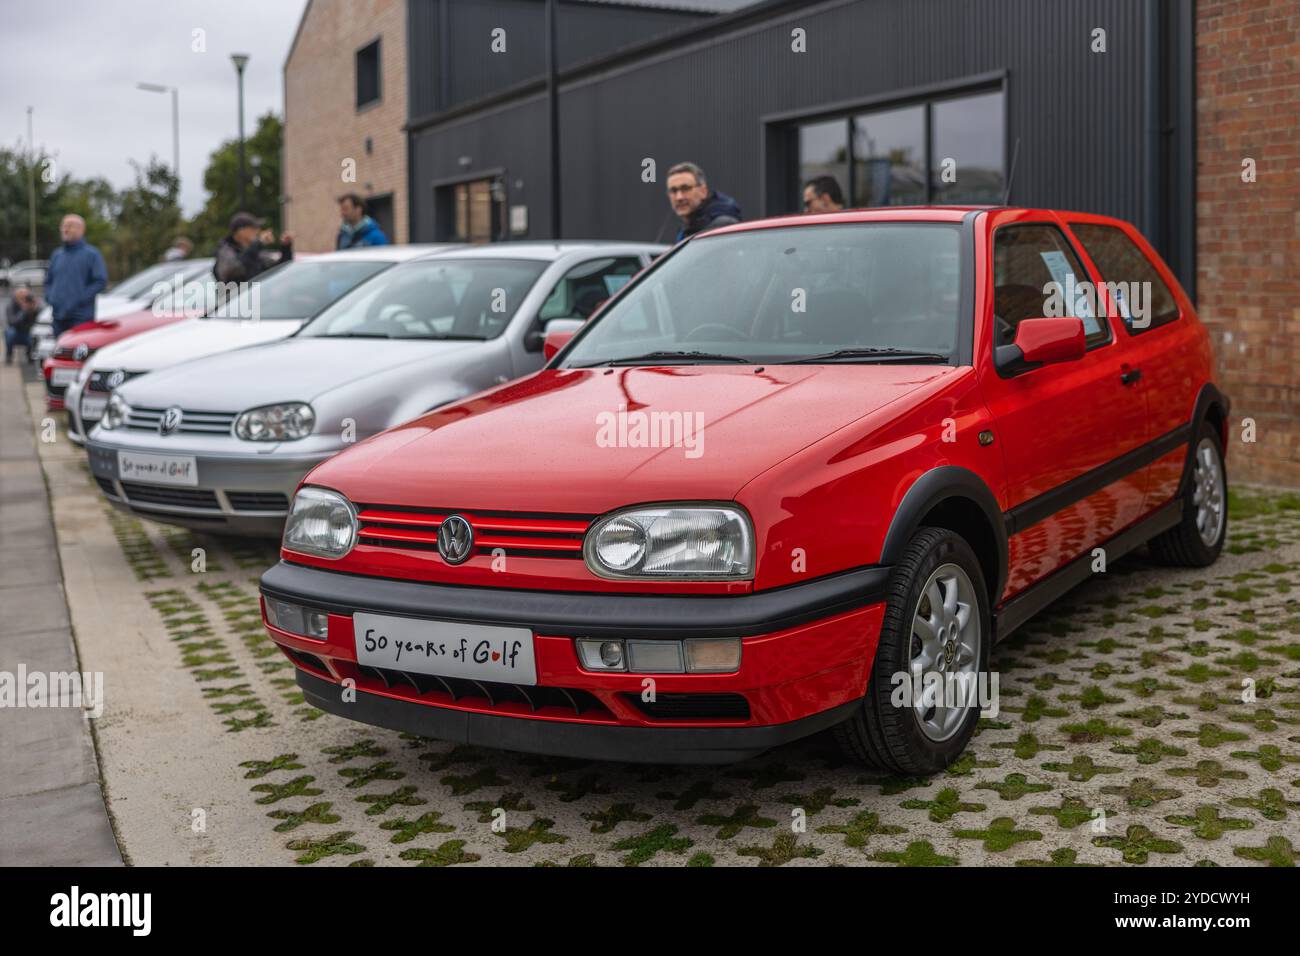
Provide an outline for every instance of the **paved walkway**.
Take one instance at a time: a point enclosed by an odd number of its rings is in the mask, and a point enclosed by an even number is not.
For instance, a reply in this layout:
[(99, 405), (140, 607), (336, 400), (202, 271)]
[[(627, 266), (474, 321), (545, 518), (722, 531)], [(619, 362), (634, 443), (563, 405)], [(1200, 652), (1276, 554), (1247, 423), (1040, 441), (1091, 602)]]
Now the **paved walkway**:
[[(122, 865), (120, 853), (104, 806), (90, 724), (80, 709), (68, 707), (42, 708), (0, 708), (0, 865), (46, 866), (65, 865)], [(36, 436), (18, 366), (0, 366), (0, 680), (16, 681), (20, 666), (29, 674), (79, 671), (77, 652), (73, 640), (47, 491), (37, 455)]]

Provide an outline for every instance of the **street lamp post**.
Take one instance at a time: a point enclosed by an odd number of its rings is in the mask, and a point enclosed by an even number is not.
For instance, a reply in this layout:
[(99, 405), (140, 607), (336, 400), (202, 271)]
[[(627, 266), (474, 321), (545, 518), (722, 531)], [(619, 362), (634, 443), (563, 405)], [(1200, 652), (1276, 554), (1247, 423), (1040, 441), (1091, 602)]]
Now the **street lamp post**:
[(249, 58), (247, 54), (231, 54), (231, 59), (237, 72), (238, 78), (238, 146), (239, 180), (239, 211), (246, 210), (245, 138), (244, 125), (244, 88), (243, 84), (244, 70)]
[(178, 91), (177, 87), (141, 82), (137, 82), (137, 88), (144, 91), (160, 93), (170, 92), (172, 100), (173, 163), (173, 171), (178, 183), (180, 179), (179, 158), (179, 128)]

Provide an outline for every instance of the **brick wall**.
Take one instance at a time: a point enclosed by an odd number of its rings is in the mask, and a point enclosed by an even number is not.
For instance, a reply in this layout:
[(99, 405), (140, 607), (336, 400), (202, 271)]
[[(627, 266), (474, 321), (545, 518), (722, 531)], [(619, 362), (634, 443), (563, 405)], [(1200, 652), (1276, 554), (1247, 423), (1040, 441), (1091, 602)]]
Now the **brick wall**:
[[(1233, 443), (1228, 456), (1233, 479), (1300, 488), (1300, 5), (1293, 0), (1197, 0), (1197, 201), (1198, 311), (1211, 330), (1226, 391), (1232, 396), (1235, 438), (1240, 438), (1242, 418), (1254, 418), (1257, 427), (1256, 444)], [(1256, 161), (1256, 182), (1242, 182), (1242, 163), (1247, 157)]]
[[(286, 227), (294, 233), (296, 248), (302, 251), (325, 251), (333, 248), (339, 220), (336, 198), (343, 192), (356, 191), (364, 196), (393, 194), (394, 242), (408, 242), (406, 137), (402, 130), (407, 115), (406, 0), (311, 0), (284, 70), (285, 122), (283, 169)], [(381, 101), (358, 111), (356, 107), (355, 51), (381, 36)], [(356, 182), (343, 181), (343, 161), (348, 158), (356, 160)], [(372, 150), (367, 155), (365, 140), (371, 138)]]

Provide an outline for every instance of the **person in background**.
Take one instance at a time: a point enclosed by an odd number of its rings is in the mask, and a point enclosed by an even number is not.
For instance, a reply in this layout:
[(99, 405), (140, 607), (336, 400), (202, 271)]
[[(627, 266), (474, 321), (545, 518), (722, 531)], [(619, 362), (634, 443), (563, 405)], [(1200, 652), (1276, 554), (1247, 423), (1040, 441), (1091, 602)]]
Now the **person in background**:
[(743, 219), (741, 211), (735, 200), (725, 194), (710, 189), (704, 171), (696, 164), (689, 162), (681, 162), (668, 169), (667, 187), (668, 197), (673, 211), (682, 223), (676, 237), (678, 241), (708, 229), (739, 222)]
[(46, 300), (52, 309), (53, 333), (56, 338), (68, 329), (95, 320), (97, 294), (106, 288), (108, 279), (104, 260), (99, 250), (85, 241), (85, 220), (75, 213), (63, 216), (60, 229), (63, 243), (50, 257), (44, 287)]
[(843, 194), (837, 181), (833, 176), (823, 175), (809, 180), (805, 185), (803, 191), (803, 207), (805, 213), (823, 213), (841, 211), (845, 206)]
[(339, 209), (342, 221), (336, 238), (336, 249), (340, 250), (366, 246), (389, 245), (389, 240), (375, 220), (366, 214), (364, 198), (355, 193), (348, 193), (338, 198)]
[(163, 254), (162, 261), (167, 262), (183, 260), (188, 259), (193, 250), (193, 243), (186, 237), (182, 236), (175, 239), (172, 246)]
[(279, 263), (291, 261), (293, 257), (292, 236), (289, 232), (282, 234), (280, 241), (281, 251), (277, 258), (264, 251), (266, 246), (274, 243), (275, 237), (271, 230), (264, 228), (262, 220), (246, 212), (240, 212), (231, 218), (229, 234), (221, 240), (216, 251), (213, 272), (218, 282), (246, 282)]
[(31, 330), (36, 323), (40, 306), (39, 302), (27, 287), (21, 286), (14, 291), (13, 296), (6, 309), (6, 320), (4, 334), (5, 365), (11, 365), (14, 348), (20, 345), (24, 348), (26, 361), (30, 363), (32, 358)]

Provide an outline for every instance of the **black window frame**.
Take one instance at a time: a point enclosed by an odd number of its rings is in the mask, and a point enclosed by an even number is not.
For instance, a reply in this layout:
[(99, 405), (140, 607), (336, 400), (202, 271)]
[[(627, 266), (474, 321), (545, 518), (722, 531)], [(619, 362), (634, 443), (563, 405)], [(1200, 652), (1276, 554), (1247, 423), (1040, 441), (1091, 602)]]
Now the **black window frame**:
[[(1034, 227), (1045, 227), (1055, 231), (1068, 251), (1083, 278), (1079, 280), (1092, 284), (1093, 278), (1079, 250), (1071, 240), (1070, 236), (1058, 223), (1046, 220), (1027, 220), (1001, 224), (995, 227), (990, 238), (989, 255), (993, 278), (990, 288), (990, 315), (996, 316), (997, 296), (996, 273), (997, 240), (1004, 231)], [(1085, 354), (1114, 343), (1116, 339), (1109, 315), (1101, 310), (1094, 291), (1093, 301), (1098, 321), (1106, 335), (1105, 339), (1085, 345)], [(991, 348), (995, 357), (999, 345), (995, 327), (991, 336)]]
[[(1115, 224), (1077, 221), (1067, 223), (1096, 269), (1102, 284), (1112, 281), (1127, 283), (1131, 280), (1117, 278), (1112, 280), (1107, 278), (1107, 274), (1098, 258), (1092, 252), (1079, 229), (1107, 229), (1117, 233), (1146, 265), (1165, 291), (1174, 307), (1174, 316), (1158, 320), (1153, 314), (1150, 324), (1142, 328), (1134, 328), (1131, 319), (1116, 309), (1116, 316), (1131, 337), (1140, 335), (1177, 322), (1183, 317), (1184, 311), (1174, 291), (1165, 280), (1158, 266), (1126, 230)], [(1108, 295), (1108, 313), (1113, 304)]]
[[(356, 49), (354, 55), (354, 75), (355, 109), (358, 113), (383, 102), (382, 63), (382, 35)], [(362, 81), (363, 60), (373, 49), (373, 81), (374, 93), (372, 97), (363, 100), (363, 86)]]

